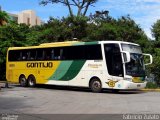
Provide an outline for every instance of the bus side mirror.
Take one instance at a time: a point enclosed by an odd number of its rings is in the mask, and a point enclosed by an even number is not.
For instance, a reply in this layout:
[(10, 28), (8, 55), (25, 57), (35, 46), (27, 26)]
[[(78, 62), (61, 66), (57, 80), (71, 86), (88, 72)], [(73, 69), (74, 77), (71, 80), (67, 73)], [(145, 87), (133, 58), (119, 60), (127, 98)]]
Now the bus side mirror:
[(153, 60), (153, 59), (152, 55), (148, 54), (143, 54), (144, 58), (145, 56), (148, 57), (149, 57), (149, 62), (144, 65), (148, 65), (152, 64)]
[(122, 54), (123, 54), (124, 62), (125, 63), (131, 62), (130, 61), (130, 53), (127, 51), (123, 51)]

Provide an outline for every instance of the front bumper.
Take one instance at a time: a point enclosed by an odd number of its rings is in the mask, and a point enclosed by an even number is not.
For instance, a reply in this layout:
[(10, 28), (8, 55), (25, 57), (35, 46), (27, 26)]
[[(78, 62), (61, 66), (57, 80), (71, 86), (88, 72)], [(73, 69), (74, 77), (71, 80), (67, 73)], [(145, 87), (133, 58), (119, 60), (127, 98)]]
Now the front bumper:
[[(120, 81), (111, 82), (115, 84), (109, 84), (109, 82), (105, 82), (105, 86), (103, 86), (103, 88), (116, 89), (122, 90), (125, 89), (125, 90), (128, 89), (142, 89), (146, 87), (147, 82), (135, 83), (131, 81), (123, 80), (118, 80)], [(112, 85), (114, 86), (111, 86)]]

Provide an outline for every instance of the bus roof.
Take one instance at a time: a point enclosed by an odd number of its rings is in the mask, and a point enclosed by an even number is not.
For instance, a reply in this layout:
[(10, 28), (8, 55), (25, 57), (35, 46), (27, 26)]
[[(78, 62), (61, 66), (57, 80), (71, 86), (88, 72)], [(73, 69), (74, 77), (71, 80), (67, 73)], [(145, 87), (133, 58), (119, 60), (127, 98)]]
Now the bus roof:
[(65, 45), (69, 44), (73, 44), (78, 42), (80, 41), (66, 41), (62, 42), (57, 42), (47, 43), (43, 43), (39, 45), (42, 46), (47, 46), (52, 45), (50, 46), (62, 45), (67, 44)]
[(89, 42), (75, 41), (69, 41), (59, 42), (47, 43), (43, 43), (38, 46), (33, 46), (19, 47), (10, 47), (9, 50), (18, 49), (28, 49), (39, 48), (54, 47), (67, 46), (71, 46), (86, 45), (91, 45), (98, 44), (113, 43), (120, 43), (118, 44), (122, 43), (126, 44), (130, 44), (138, 46), (140, 45), (134, 43), (121, 41), (113, 41), (109, 40), (111, 41), (95, 41)]

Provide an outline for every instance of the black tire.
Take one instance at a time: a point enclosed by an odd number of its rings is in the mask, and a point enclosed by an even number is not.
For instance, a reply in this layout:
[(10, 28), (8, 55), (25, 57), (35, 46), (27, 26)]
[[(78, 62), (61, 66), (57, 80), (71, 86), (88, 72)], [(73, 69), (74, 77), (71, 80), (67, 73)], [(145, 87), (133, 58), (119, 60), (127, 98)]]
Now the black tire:
[(26, 77), (23, 75), (22, 74), (19, 78), (19, 82), (22, 87), (27, 87), (28, 85), (28, 83)]
[(97, 78), (93, 78), (95, 79), (92, 79), (90, 83), (90, 87), (92, 91), (93, 92), (98, 93), (102, 91), (102, 86), (101, 81)]
[(28, 78), (28, 86), (31, 87), (35, 87), (36, 83), (36, 80), (34, 76), (32, 75), (31, 74)]

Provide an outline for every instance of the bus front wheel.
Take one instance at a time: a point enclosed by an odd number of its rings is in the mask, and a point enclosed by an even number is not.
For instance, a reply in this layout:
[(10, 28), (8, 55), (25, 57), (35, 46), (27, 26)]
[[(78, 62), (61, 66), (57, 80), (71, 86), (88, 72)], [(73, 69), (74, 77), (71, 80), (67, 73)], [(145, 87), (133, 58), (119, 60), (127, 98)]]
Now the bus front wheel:
[(22, 87), (27, 87), (28, 83), (27, 85), (27, 80), (25, 76), (23, 75), (21, 75), (19, 79), (19, 82)]
[(29, 87), (35, 87), (36, 83), (36, 80), (34, 76), (32, 75), (31, 74), (28, 78), (28, 83)]
[(92, 92), (96, 92), (97, 93), (102, 91), (102, 86), (101, 81), (97, 78), (93, 78), (90, 83), (90, 87), (92, 91)]

